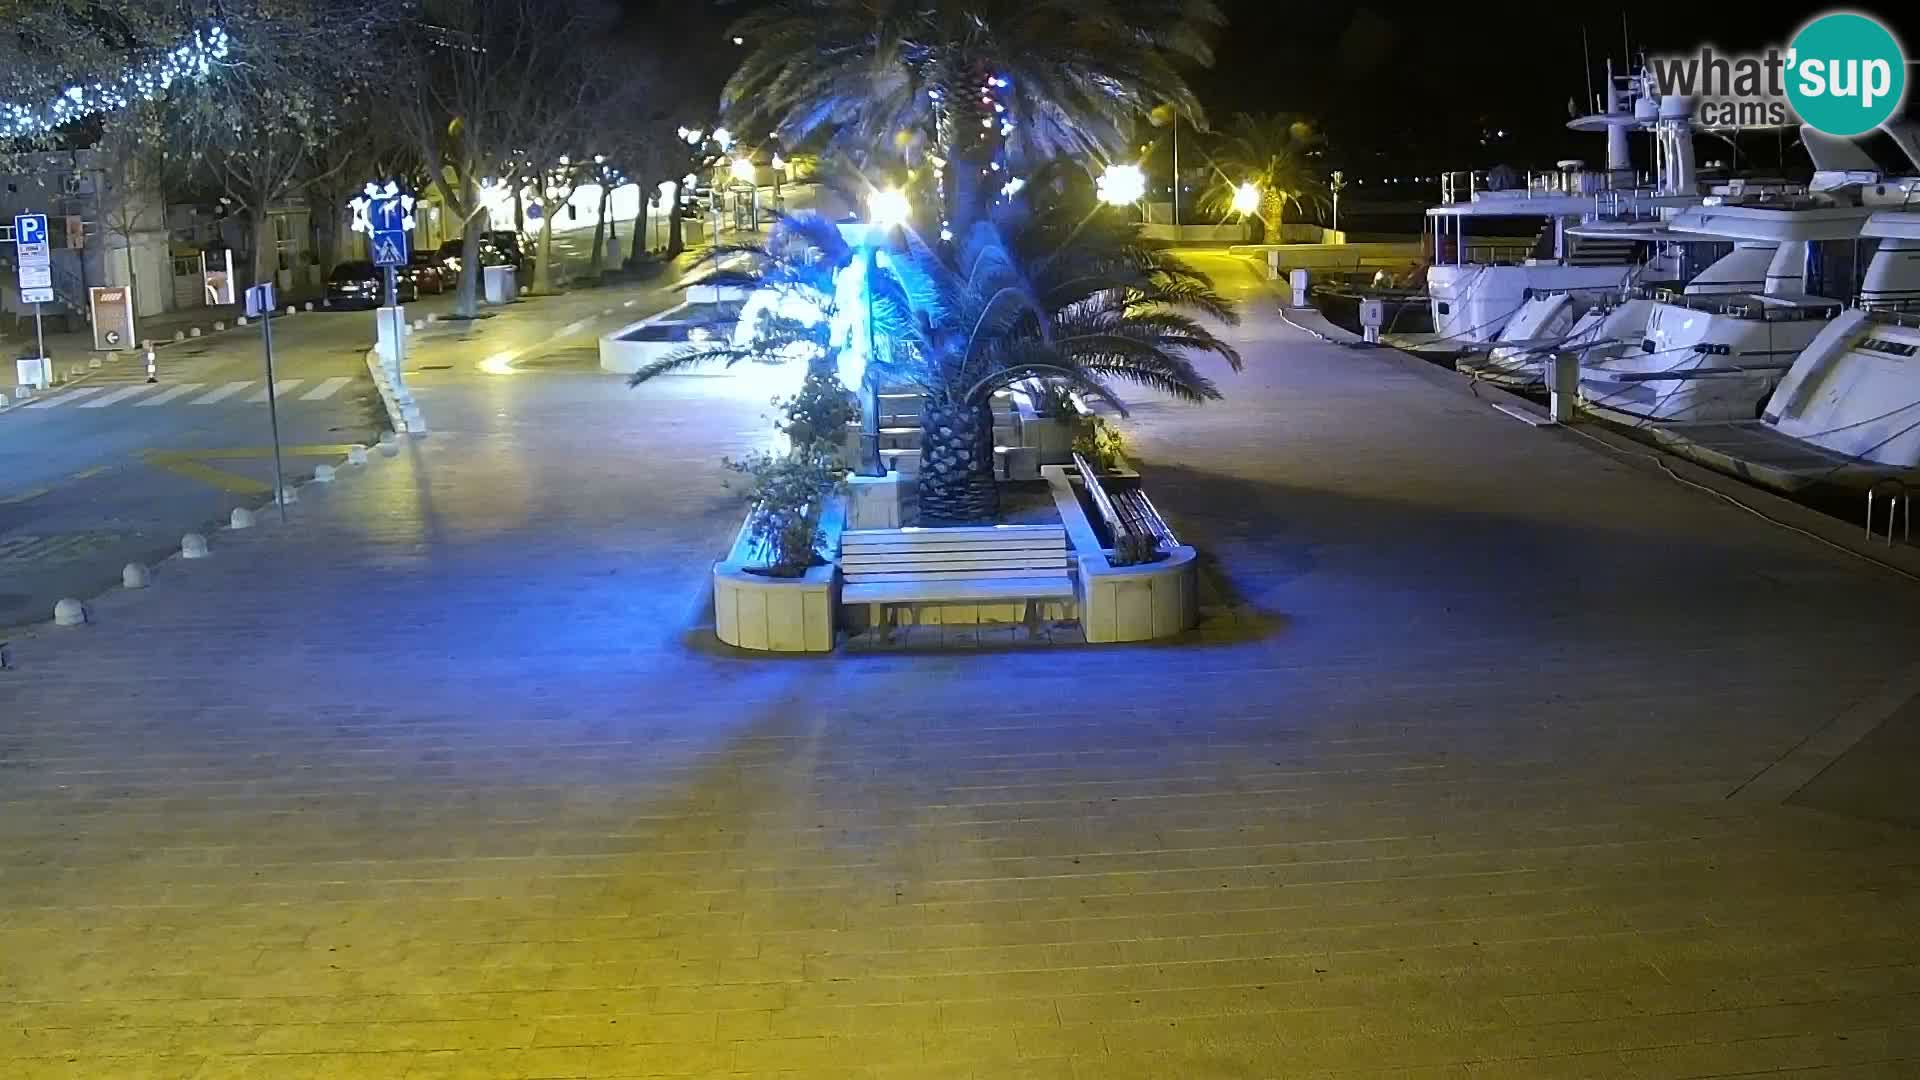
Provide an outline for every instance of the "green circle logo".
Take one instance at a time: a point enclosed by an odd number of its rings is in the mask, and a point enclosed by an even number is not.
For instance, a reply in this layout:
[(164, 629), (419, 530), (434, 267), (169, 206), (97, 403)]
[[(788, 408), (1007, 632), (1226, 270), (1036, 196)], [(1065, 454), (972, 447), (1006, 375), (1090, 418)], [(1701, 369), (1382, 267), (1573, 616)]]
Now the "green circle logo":
[(1825, 134), (1849, 137), (1866, 133), (1888, 119), (1900, 107), (1904, 97), (1906, 64), (1901, 47), (1887, 28), (1871, 17), (1853, 13), (1833, 13), (1814, 19), (1799, 32), (1790, 44), (1786, 93), (1800, 119)]

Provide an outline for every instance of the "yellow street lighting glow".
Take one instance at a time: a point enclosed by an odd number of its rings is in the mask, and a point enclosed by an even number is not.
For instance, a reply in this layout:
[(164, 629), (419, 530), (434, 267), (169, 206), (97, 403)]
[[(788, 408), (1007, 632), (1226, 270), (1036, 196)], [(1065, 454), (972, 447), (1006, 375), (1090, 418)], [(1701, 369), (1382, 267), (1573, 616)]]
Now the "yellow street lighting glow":
[(1259, 187), (1250, 181), (1242, 183), (1235, 188), (1232, 199), (1232, 208), (1237, 214), (1248, 215), (1255, 213), (1259, 206), (1261, 195)]
[(1124, 206), (1138, 202), (1146, 192), (1146, 176), (1138, 165), (1110, 165), (1096, 182), (1097, 193), (1102, 202), (1115, 206)]
[(749, 158), (737, 158), (732, 160), (730, 168), (731, 174), (736, 181), (751, 182), (755, 179), (755, 167)]
[(871, 193), (868, 200), (871, 223), (887, 229), (905, 223), (911, 215), (911, 207), (905, 192), (894, 187)]

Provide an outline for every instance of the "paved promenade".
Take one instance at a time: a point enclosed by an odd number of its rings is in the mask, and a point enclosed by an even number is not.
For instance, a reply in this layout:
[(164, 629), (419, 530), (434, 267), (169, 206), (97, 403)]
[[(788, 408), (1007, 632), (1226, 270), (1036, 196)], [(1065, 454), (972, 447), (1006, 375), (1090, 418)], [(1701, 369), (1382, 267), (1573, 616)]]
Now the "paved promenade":
[[(1210, 556), (1220, 630), (1180, 645), (750, 659), (710, 644), (704, 574), (739, 519), (717, 460), (763, 438), (767, 395), (746, 376), (675, 377), (634, 392), (593, 370), (588, 331), (480, 369), (485, 344), (435, 343), (414, 383), (434, 434), (303, 495), (291, 526), (215, 535), (212, 560), (162, 565), (150, 590), (101, 598), (92, 626), (14, 639), (15, 670), (0, 673), (0, 1077), (391, 1077), (1245, 1078), (1910, 1077), (1920, 1070), (1920, 839), (1834, 769), (1823, 790), (1781, 789), (1776, 763), (1874, 702), (1910, 695), (1920, 640), (1916, 587), (1551, 431), (1523, 426), (1381, 354), (1328, 346), (1284, 325), (1239, 263), (1210, 258), (1225, 285), (1259, 304), (1239, 333), (1249, 370), (1221, 377), (1230, 400), (1202, 410), (1143, 400), (1128, 427), (1156, 503)], [(1898, 731), (1873, 743), (1894, 755), (1915, 745)]]

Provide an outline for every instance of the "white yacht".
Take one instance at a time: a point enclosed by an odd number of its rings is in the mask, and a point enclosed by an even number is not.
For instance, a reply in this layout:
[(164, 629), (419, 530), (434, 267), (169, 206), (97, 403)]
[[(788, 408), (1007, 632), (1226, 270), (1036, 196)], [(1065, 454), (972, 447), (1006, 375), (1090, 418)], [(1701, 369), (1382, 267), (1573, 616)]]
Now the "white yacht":
[(1653, 430), (1657, 438), (1686, 455), (1779, 490), (1794, 491), (1817, 486), (1859, 489), (1891, 477), (1920, 486), (1920, 190), (1909, 187), (1915, 210), (1875, 212), (1861, 231), (1878, 245), (1860, 288), (1859, 304), (1828, 322), (1797, 357), (1768, 399), (1760, 419), (1741, 422), (1661, 425)]
[[(1573, 130), (1606, 132), (1608, 165), (1604, 171), (1587, 170), (1577, 161), (1560, 162), (1558, 172), (1526, 177), (1524, 184), (1482, 190), (1479, 173), (1444, 175), (1441, 204), (1427, 210), (1434, 261), (1426, 276), (1435, 336), (1429, 343), (1471, 352), (1564, 332), (1591, 307), (1618, 296), (1648, 272), (1647, 245), (1632, 233), (1632, 227), (1658, 222), (1665, 212), (1700, 204), (1692, 146), (1694, 98), (1657, 96), (1645, 75), (1616, 80), (1609, 75), (1607, 110), (1569, 122)], [(1531, 244), (1521, 249), (1489, 243), (1484, 236), (1496, 221), (1533, 221), (1540, 231)], [(1627, 137), (1635, 129), (1653, 133), (1657, 168), (1649, 180), (1634, 174)], [(1532, 301), (1536, 309), (1502, 341), (1501, 332)]]
[[(1920, 296), (1920, 261), (1883, 241), (1862, 269), (1863, 229), (1877, 207), (1896, 206), (1920, 195), (1920, 181), (1882, 177), (1855, 144), (1826, 140), (1807, 129), (1802, 133), (1815, 159), (1816, 173), (1807, 195), (1737, 192), (1714, 197), (1704, 206), (1679, 212), (1669, 224), (1672, 231), (1735, 241), (1736, 249), (1712, 269), (1713, 281), (1683, 293), (1641, 290), (1631, 302), (1650, 302), (1643, 316), (1629, 308), (1581, 359), (1580, 397), (1585, 408), (1607, 418), (1631, 423), (1751, 420), (1798, 357), (1856, 296), (1865, 305), (1898, 295)], [(1766, 261), (1760, 287), (1724, 288), (1750, 278), (1763, 256)], [(1633, 320), (1644, 317), (1644, 333), (1635, 344), (1631, 339)]]

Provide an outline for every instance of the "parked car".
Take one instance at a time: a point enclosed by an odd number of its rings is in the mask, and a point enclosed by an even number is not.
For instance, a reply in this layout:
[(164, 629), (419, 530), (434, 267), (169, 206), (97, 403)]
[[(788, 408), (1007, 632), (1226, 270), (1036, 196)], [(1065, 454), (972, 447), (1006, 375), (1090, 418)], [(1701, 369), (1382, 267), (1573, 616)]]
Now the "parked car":
[[(338, 264), (328, 279), (326, 296), (334, 307), (379, 307), (385, 302), (385, 271), (369, 261), (354, 261)], [(398, 299), (402, 304), (417, 299), (418, 293), (413, 282), (405, 273), (398, 274), (397, 287)]]
[(400, 270), (400, 277), (412, 284), (415, 295), (438, 295), (445, 292), (447, 285), (447, 276), (443, 270), (440, 261), (432, 254), (416, 251), (412, 256), (408, 265)]
[[(518, 276), (525, 277), (532, 265), (522, 252), (519, 235), (511, 230), (494, 230), (481, 235), (479, 239), (479, 253), (481, 266), (513, 266)], [(463, 252), (463, 241), (458, 238), (445, 242), (433, 256), (452, 285), (451, 279), (460, 274)]]

